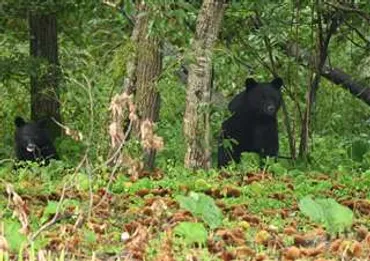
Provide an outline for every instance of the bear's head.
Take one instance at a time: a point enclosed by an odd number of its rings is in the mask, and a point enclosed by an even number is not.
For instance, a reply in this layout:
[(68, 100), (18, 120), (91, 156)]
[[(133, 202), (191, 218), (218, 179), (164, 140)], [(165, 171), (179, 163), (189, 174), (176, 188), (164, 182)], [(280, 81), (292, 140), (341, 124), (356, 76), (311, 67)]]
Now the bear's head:
[(246, 79), (245, 84), (245, 90), (234, 98), (229, 104), (229, 108), (232, 112), (241, 113), (246, 113), (257, 116), (262, 116), (275, 117), (280, 107), (282, 98), (281, 89), (283, 82), (281, 78), (277, 77), (270, 82), (258, 82), (251, 78)]
[(14, 122), (16, 126), (15, 137), (15, 141), (17, 158), (21, 160), (34, 160), (43, 159), (56, 158), (56, 151), (54, 147), (46, 127), (46, 120), (43, 119), (35, 122), (26, 122), (22, 117), (16, 117)]

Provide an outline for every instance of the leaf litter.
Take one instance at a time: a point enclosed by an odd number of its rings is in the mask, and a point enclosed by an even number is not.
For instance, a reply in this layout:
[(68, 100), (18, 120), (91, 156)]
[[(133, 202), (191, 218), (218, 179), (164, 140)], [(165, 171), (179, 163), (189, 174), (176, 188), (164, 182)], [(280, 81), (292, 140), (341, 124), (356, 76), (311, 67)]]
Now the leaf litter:
[[(198, 215), (193, 215), (191, 211), (181, 208), (179, 202), (175, 199), (176, 195), (188, 195), (192, 190), (191, 185), (178, 182), (178, 186), (165, 187), (166, 174), (156, 169), (156, 174), (152, 181), (153, 186), (129, 192), (113, 193), (101, 188), (92, 193), (70, 188), (66, 193), (65, 200), (74, 200), (78, 203), (61, 208), (55, 223), (41, 233), (44, 241), (43, 251), (64, 251), (78, 260), (90, 260), (93, 252), (96, 260), (141, 260), (203, 260), (202, 256), (206, 256), (210, 260), (358, 260), (368, 260), (370, 256), (370, 234), (368, 228), (368, 217), (370, 213), (370, 203), (368, 199), (352, 197), (362, 193), (353, 193), (349, 188), (335, 180), (331, 181), (329, 175), (307, 176), (314, 185), (324, 180), (333, 184), (325, 193), (354, 212), (356, 222), (346, 231), (335, 235), (331, 234), (320, 225), (303, 216), (298, 207), (298, 202), (302, 197), (299, 190), (300, 184), (295, 181), (293, 177), (276, 177), (268, 173), (251, 173), (239, 178), (224, 171), (210, 186), (198, 192), (212, 197), (224, 216), (223, 222), (212, 230)], [(52, 200), (57, 201), (61, 196), (62, 191), (58, 189), (48, 194), (29, 192), (24, 188), (20, 189), (8, 182), (2, 198), (8, 207), (6, 211), (14, 215), (10, 219), (19, 222), (21, 228), (18, 232), (28, 235), (34, 233), (42, 224), (33, 221), (43, 216), (46, 205)], [(194, 244), (186, 245), (174, 232), (175, 227), (184, 222), (196, 222), (205, 224), (208, 232), (205, 245)], [(10, 245), (11, 239), (5, 228), (0, 235), (0, 251), (12, 251)], [(252, 184), (259, 184), (264, 188), (262, 192), (245, 190)], [(348, 196), (336, 197), (335, 191), (347, 188)], [(146, 172), (139, 175), (139, 179), (150, 178), (150, 173)], [(274, 186), (280, 183), (285, 190), (274, 191)], [(233, 181), (240, 186), (230, 186)]]

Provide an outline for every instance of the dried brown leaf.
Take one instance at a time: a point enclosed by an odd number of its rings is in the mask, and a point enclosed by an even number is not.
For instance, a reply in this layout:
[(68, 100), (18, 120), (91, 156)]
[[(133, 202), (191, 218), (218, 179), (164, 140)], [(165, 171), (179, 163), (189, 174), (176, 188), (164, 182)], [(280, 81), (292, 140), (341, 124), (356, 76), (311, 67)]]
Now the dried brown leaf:
[(220, 257), (223, 261), (230, 261), (235, 259), (235, 257), (233, 253), (229, 251), (224, 250), (224, 251), (221, 252)]
[(255, 261), (263, 261), (268, 259), (267, 255), (263, 253), (262, 254), (258, 254), (255, 259)]
[(357, 237), (359, 241), (361, 241), (365, 239), (367, 237), (369, 233), (368, 228), (367, 228), (364, 226), (360, 226), (356, 228)]
[(299, 258), (301, 254), (301, 250), (298, 248), (294, 246), (292, 246), (288, 248), (283, 252), (283, 255), (286, 259), (291, 260), (295, 260)]
[(259, 218), (256, 216), (248, 214), (249, 215), (244, 215), (242, 218), (242, 220), (246, 221), (252, 225), (259, 225), (261, 223), (260, 218)]
[(241, 191), (237, 188), (230, 186), (226, 186), (221, 190), (221, 194), (227, 197), (240, 197), (241, 193)]
[(335, 241), (331, 242), (329, 250), (330, 250), (330, 252), (334, 253), (338, 252), (339, 249), (343, 240), (341, 239), (336, 239)]
[(166, 234), (166, 235), (163, 240), (162, 240), (160, 249), (159, 254), (156, 258), (155, 261), (176, 261), (176, 258), (175, 260), (173, 252), (172, 247), (171, 233), (169, 230)]
[(10, 201), (11, 201), (9, 205), (12, 205), (13, 209), (13, 216), (17, 217), (19, 220), (22, 226), (20, 230), (21, 235), (22, 234), (27, 235), (30, 233), (30, 228), (28, 218), (28, 211), (29, 213), (28, 207), (21, 197), (15, 192), (14, 188), (10, 183), (6, 183), (6, 191), (9, 196)]
[(265, 230), (261, 230), (257, 232), (255, 236), (255, 242), (258, 244), (264, 244), (270, 239), (271, 235)]
[(7, 241), (4, 236), (0, 235), (0, 251), (6, 252), (9, 251), (9, 245)]
[(252, 249), (246, 246), (239, 246), (241, 247), (236, 247), (234, 250), (235, 256), (239, 259), (241, 258), (246, 259), (248, 257), (254, 257), (256, 254), (256, 252)]
[[(147, 243), (148, 243), (150, 234), (149, 235), (148, 229), (144, 226), (137, 222), (132, 222), (130, 225), (129, 230), (126, 232), (130, 233), (130, 238), (125, 242), (126, 248), (125, 248), (128, 254), (135, 258), (142, 260), (144, 256)], [(128, 225), (125, 225), (126, 229), (128, 228)], [(135, 228), (134, 232), (132, 234), (132, 230)]]
[(302, 248), (301, 251), (302, 255), (309, 257), (314, 257), (324, 253), (326, 244), (324, 243), (322, 243), (317, 246), (318, 247), (312, 248)]
[(284, 228), (284, 234), (288, 235), (292, 235), (297, 234), (297, 230), (293, 227), (289, 226), (289, 227)]
[(220, 229), (216, 231), (216, 235), (220, 237), (224, 240), (227, 245), (232, 245), (241, 246), (245, 245), (245, 237), (243, 229), (239, 228), (233, 228), (231, 229)]

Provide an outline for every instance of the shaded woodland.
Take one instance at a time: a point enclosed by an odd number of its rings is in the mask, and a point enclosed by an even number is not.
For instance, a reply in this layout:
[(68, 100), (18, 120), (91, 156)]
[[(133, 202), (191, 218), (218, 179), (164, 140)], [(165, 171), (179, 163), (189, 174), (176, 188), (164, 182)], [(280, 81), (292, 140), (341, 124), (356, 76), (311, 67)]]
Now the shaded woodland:
[[(0, 188), (5, 192), (0, 197), (0, 232), (0, 260), (19, 260), (22, 253), (27, 260), (43, 260), (40, 255), (62, 256), (90, 261), (94, 254), (100, 260), (208, 260), (267, 260), (278, 258), (285, 260), (330, 260), (358, 258), (365, 261), (370, 255), (369, 213), (370, 154), (370, 2), (350, 0), (274, 1), (178, 0), (127, 1), (113, 0), (91, 1), (5, 1), (0, 8), (0, 122)], [(252, 153), (243, 153), (241, 162), (222, 169), (217, 168), (218, 141), (222, 122), (233, 114), (229, 103), (240, 100), (247, 77), (262, 83), (277, 77), (283, 80), (281, 108), (278, 113), (279, 152), (277, 160), (268, 158), (261, 164), (260, 158)], [(14, 139), (17, 115), (34, 122), (44, 119), (59, 157), (46, 166), (31, 162), (18, 166)], [(36, 250), (39, 256), (31, 257)]]

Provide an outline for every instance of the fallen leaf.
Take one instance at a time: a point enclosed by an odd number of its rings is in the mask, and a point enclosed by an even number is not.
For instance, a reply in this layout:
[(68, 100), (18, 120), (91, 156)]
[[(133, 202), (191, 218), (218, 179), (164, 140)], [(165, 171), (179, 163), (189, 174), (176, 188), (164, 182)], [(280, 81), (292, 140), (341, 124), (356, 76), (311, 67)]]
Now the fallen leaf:
[(293, 227), (286, 227), (285, 229), (284, 227), (283, 233), (287, 235), (292, 235), (297, 234), (297, 230)]
[(9, 246), (7, 241), (4, 236), (1, 236), (0, 234), (0, 251), (4, 251), (5, 252), (9, 251)]
[(224, 240), (227, 245), (232, 245), (241, 246), (245, 245), (245, 238), (244, 231), (240, 228), (234, 228), (230, 229), (218, 229), (220, 230), (216, 231), (216, 235), (220, 237)]
[(239, 259), (241, 258), (246, 259), (249, 257), (254, 257), (256, 254), (256, 252), (252, 249), (246, 246), (241, 246), (234, 249), (235, 256)]
[(294, 246), (292, 246), (290, 247), (283, 252), (283, 256), (287, 259), (291, 260), (295, 260), (299, 258), (301, 254), (301, 253), (300, 249)]
[(269, 233), (266, 230), (262, 230), (258, 232), (257, 233), (255, 236), (255, 242), (258, 244), (262, 244), (266, 243), (269, 238), (271, 237)]

